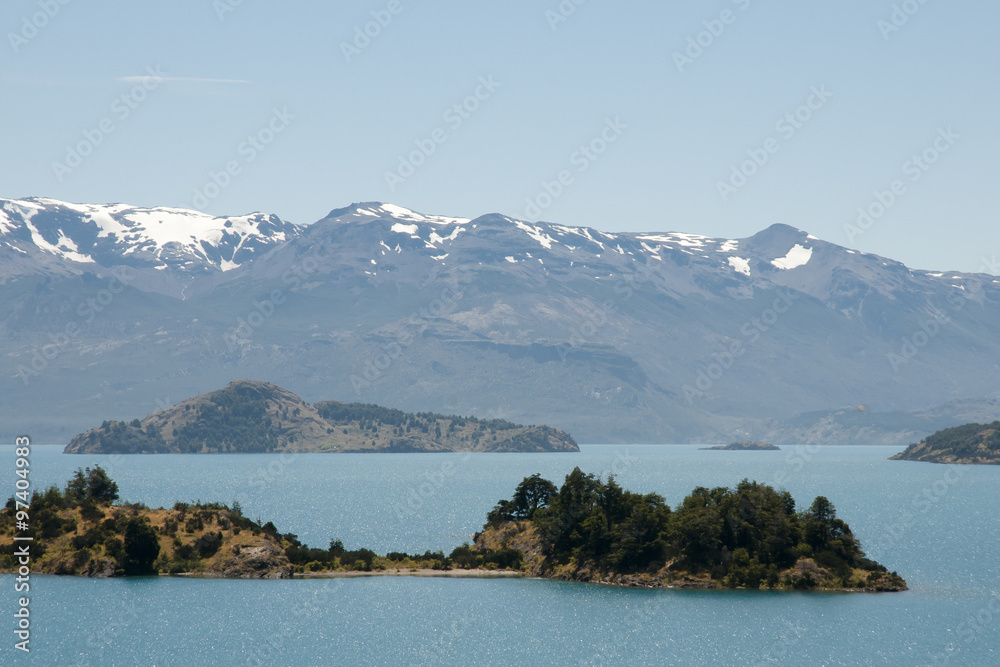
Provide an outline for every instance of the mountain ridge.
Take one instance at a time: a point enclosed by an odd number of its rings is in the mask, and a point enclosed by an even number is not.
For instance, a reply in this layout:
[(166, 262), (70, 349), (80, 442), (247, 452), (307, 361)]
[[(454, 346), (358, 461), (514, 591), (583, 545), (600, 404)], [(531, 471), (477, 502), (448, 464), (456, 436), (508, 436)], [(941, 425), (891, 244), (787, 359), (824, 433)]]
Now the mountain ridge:
[[(829, 243), (789, 225), (776, 224), (745, 239), (719, 239), (683, 232), (614, 233), (492, 214), (470, 218), (425, 215), (391, 204), (364, 202), (337, 209), (310, 226), (254, 228), (274, 232), (235, 266), (194, 262), (191, 247), (159, 255), (169, 268), (73, 262), (41, 248), (11, 249), (7, 233), (0, 234), (0, 337), (7, 352), (0, 367), (19, 389), (0, 399), (13, 418), (9, 428), (64, 439), (81, 430), (94, 414), (144, 414), (171, 396), (200, 394), (242, 376), (264, 377), (298, 389), (307, 402), (333, 395), (420, 411), (481, 414), (560, 426), (587, 442), (727, 442), (737, 439), (791, 444), (807, 441), (827, 419), (830, 442), (904, 444), (934, 431), (978, 400), (977, 414), (991, 410), (990, 398), (999, 392), (1000, 344), (993, 333), (1000, 325), (1000, 280), (989, 274), (926, 271)], [(863, 421), (841, 406), (869, 406)], [(128, 280), (123, 289), (112, 272), (128, 268)], [(64, 408), (56, 415), (43, 409), (55, 399)], [(911, 413), (916, 427), (900, 424)]]

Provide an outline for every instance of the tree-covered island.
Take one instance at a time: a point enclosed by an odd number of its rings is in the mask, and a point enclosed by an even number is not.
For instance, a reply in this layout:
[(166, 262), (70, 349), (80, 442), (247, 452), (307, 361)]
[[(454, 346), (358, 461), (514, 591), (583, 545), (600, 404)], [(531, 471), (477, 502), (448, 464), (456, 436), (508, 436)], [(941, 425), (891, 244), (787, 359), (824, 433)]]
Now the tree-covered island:
[(235, 380), (224, 388), (182, 401), (178, 404), (129, 421), (105, 420), (102, 424), (72, 438), (63, 452), (70, 454), (223, 453), (314, 452), (319, 453), (412, 452), (537, 452), (550, 451), (579, 452), (579, 446), (568, 433), (547, 425), (521, 425), (502, 420), (429, 413), (410, 413), (377, 405), (326, 401), (310, 404), (281, 386), (259, 381)]
[(674, 510), (657, 494), (639, 494), (622, 489), (612, 478), (605, 482), (576, 468), (567, 476), (561, 488), (535, 474), (521, 482), (511, 500), (501, 500), (490, 514), (482, 532), (474, 538), (478, 549), (515, 549), (524, 554), (526, 572), (533, 576), (638, 586), (713, 588), (827, 589), (881, 591), (906, 590), (906, 584), (900, 576), (866, 557), (857, 539), (826, 497), (818, 496), (807, 511), (798, 511), (791, 495), (760, 483), (743, 480), (735, 489), (698, 487)]
[(152, 509), (136, 503), (118, 504), (118, 487), (100, 467), (79, 470), (62, 491), (55, 487), (34, 494), (29, 510), (28, 531), (19, 530), (13, 497), (0, 514), (0, 572), (14, 572), (13, 536), (32, 536), (32, 572), (100, 577), (164, 574), (189, 574), (235, 578), (290, 578), (294, 576), (346, 576), (368, 574), (516, 575), (643, 587), (813, 589), (876, 591), (907, 590), (901, 576), (866, 558), (856, 538), (826, 497), (817, 497), (807, 511), (797, 511), (791, 495), (745, 479), (735, 489), (698, 487), (674, 510), (657, 494), (639, 494), (623, 490), (612, 478), (605, 482), (574, 468), (560, 488), (536, 474), (522, 480), (510, 500), (501, 500), (490, 513), (481, 533), (446, 556), (443, 552), (377, 554), (365, 548), (350, 550), (333, 538), (326, 549), (304, 546), (293, 533), (281, 534), (271, 522), (262, 524), (244, 517), (240, 507), (214, 503), (176, 503), (172, 509)]
[(950, 464), (1000, 465), (1000, 420), (989, 424), (972, 423), (941, 430), (929, 436), (919, 443), (912, 444), (903, 451), (891, 457), (890, 460), (903, 460)]

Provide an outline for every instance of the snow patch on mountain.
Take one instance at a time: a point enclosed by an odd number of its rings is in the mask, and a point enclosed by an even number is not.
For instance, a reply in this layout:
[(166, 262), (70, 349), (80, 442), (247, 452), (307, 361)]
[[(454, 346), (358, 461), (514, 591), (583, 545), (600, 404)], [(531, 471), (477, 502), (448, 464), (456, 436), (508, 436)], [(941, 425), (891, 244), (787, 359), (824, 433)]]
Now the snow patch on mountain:
[(467, 218), (463, 218), (420, 214), (407, 208), (391, 204), (382, 203), (375, 205), (370, 209), (357, 208), (357, 212), (363, 214), (370, 215), (376, 217), (383, 217), (388, 216), (397, 219), (421, 223), (444, 225), (457, 224), (465, 224), (471, 221)]
[(412, 236), (416, 236), (418, 229), (418, 225), (415, 224), (409, 225), (401, 223), (396, 223), (392, 225), (391, 230), (393, 232), (405, 234)]
[(749, 277), (750, 273), (749, 261), (750, 260), (734, 256), (727, 257), (729, 265), (737, 272), (741, 273)]
[(799, 244), (795, 244), (784, 257), (778, 258), (771, 261), (771, 264), (779, 269), (786, 270), (792, 269), (807, 264), (810, 260), (813, 252), (812, 248), (806, 248)]
[(545, 248), (552, 249), (552, 244), (557, 242), (556, 240), (544, 233), (543, 229), (520, 221), (507, 219), (520, 229), (524, 231), (533, 239)]

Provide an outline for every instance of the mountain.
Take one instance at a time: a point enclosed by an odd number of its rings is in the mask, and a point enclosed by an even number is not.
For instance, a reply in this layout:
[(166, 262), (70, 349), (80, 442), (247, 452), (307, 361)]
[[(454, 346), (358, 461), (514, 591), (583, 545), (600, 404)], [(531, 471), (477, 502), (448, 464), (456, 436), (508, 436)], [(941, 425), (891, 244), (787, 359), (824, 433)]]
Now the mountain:
[(34, 273), (65, 275), (92, 270), (125, 268), (130, 281), (142, 289), (183, 297), (186, 289), (196, 279), (230, 271), (296, 236), (300, 228), (275, 216), (258, 213), (236, 217), (214, 217), (195, 211), (171, 208), (140, 208), (120, 204), (98, 205), (77, 205), (40, 197), (20, 200), (0, 199), (0, 279)]
[(912, 444), (905, 450), (891, 457), (892, 460), (903, 460), (953, 464), (1000, 464), (1000, 420), (989, 424), (980, 424), (972, 423), (942, 430), (929, 436), (920, 443)]
[(550, 451), (580, 451), (569, 434), (547, 426), (523, 426), (500, 420), (489, 420), (427, 413), (413, 414), (369, 404), (350, 404), (331, 401), (310, 405), (284, 388), (265, 382), (237, 380), (223, 389), (195, 397), (131, 422), (109, 421), (73, 438), (63, 451), (73, 454), (323, 452), (435, 452), (458, 451), (521, 452)]
[[(547, 423), (572, 432), (583, 442), (724, 442), (759, 439), (781, 445), (802, 442), (906, 444), (953, 423), (962, 413), (988, 414), (997, 408), (1000, 349), (1000, 281), (993, 275), (917, 270), (885, 258), (850, 250), (780, 223), (745, 239), (718, 239), (681, 232), (613, 233), (489, 214), (474, 219), (425, 215), (395, 205), (370, 202), (337, 209), (313, 225), (295, 227), (266, 215), (252, 238), (258, 249), (214, 263), (203, 243), (206, 229), (235, 219), (191, 217), (191, 227), (203, 230), (156, 259), (167, 268), (136, 268), (121, 262), (140, 251), (102, 256), (80, 240), (75, 247), (94, 261), (82, 262), (10, 234), (5, 222), (0, 245), (19, 247), (0, 256), (0, 335), (5, 351), (2, 368), (16, 388), (0, 396), (8, 430), (64, 442), (101, 414), (131, 419), (171, 404), (171, 397), (201, 394), (239, 377), (261, 377), (293, 389), (310, 403), (333, 395), (415, 411), (475, 414), (529, 423)], [(37, 230), (44, 212), (90, 208), (26, 199), (42, 208), (30, 220)], [(72, 252), (51, 233), (43, 242)], [(171, 277), (154, 285), (148, 272)], [(117, 277), (124, 266), (132, 280)]]

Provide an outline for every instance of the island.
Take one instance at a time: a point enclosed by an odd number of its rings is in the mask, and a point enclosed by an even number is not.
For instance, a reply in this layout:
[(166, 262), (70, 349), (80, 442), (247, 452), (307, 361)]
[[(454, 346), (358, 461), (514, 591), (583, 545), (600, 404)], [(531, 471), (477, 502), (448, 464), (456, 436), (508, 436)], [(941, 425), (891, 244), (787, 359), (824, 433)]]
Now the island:
[(771, 451), (780, 450), (780, 448), (769, 443), (753, 441), (737, 441), (724, 446), (721, 445), (717, 446), (699, 448), (699, 450), (734, 451)]
[(904, 451), (892, 456), (889, 460), (901, 460), (951, 464), (963, 464), (996, 465), (1000, 464), (1000, 420), (989, 424), (972, 423), (941, 430), (925, 438), (922, 442), (909, 445)]
[(442, 551), (411, 554), (397, 550), (381, 556), (366, 548), (347, 549), (339, 539), (331, 539), (327, 548), (308, 548), (293, 533), (281, 534), (272, 522), (262, 523), (245, 518), (238, 504), (177, 502), (171, 509), (152, 509), (137, 503), (118, 504), (119, 488), (100, 466), (78, 470), (62, 490), (54, 486), (29, 498), (12, 497), (0, 513), (0, 572), (17, 572), (16, 546), (30, 545), (31, 572), (94, 577), (177, 575), (234, 578), (274, 578), (390, 575), (523, 576), (639, 587), (696, 588), (762, 588), (785, 590), (903, 591), (907, 586), (901, 576), (866, 558), (856, 538), (826, 497), (817, 497), (807, 511), (797, 512), (790, 494), (744, 479), (735, 489), (698, 487), (674, 510), (657, 494), (639, 494), (623, 490), (612, 478), (605, 482), (575, 467), (560, 488), (536, 474), (522, 480), (510, 500), (501, 500), (488, 514), (482, 531), (446, 556)]
[(236, 453), (333, 452), (579, 452), (578, 445), (570, 434), (550, 426), (523, 426), (499, 419), (452, 416), (426, 412), (413, 414), (372, 404), (326, 401), (310, 404), (277, 384), (237, 379), (222, 389), (191, 398), (176, 405), (129, 422), (106, 420), (99, 426), (74, 437), (63, 451), (68, 454)]

